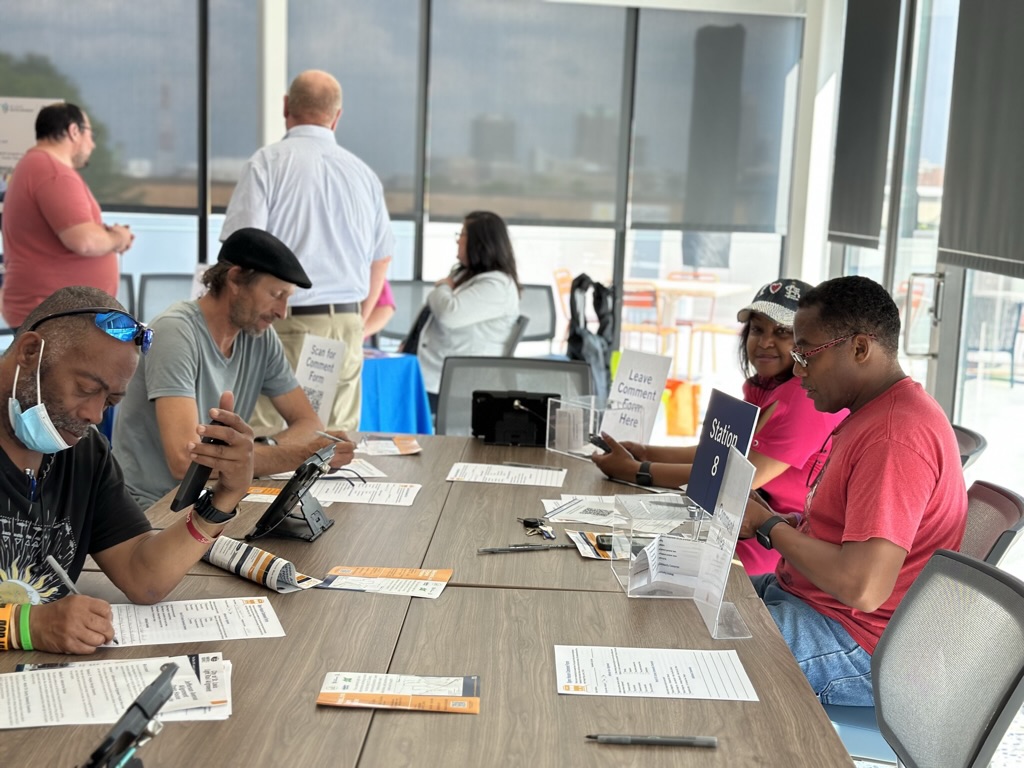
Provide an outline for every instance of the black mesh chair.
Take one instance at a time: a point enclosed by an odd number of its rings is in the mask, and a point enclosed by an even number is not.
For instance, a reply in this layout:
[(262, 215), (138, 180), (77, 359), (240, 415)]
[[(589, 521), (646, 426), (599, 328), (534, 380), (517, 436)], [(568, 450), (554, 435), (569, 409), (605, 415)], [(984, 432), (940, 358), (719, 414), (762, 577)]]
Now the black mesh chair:
[[(471, 436), (472, 393), (476, 390), (521, 391), (541, 393), (558, 393), (564, 398), (592, 395), (592, 380), (589, 366), (581, 361), (500, 357), (450, 357), (445, 359), (440, 382), (436, 427), (437, 434)], [(538, 414), (539, 418), (546, 420), (548, 414)]]
[(378, 335), (382, 339), (387, 339), (393, 342), (392, 347), (395, 347), (406, 338), (424, 303), (427, 296), (434, 287), (432, 282), (409, 280), (395, 280), (389, 281), (395, 301), (395, 313)]
[(960, 553), (940, 550), (933, 555), (892, 616), (872, 656), (872, 680), (879, 728), (902, 764), (910, 767), (977, 768), (988, 766), (1007, 729), (1024, 702), (1024, 583), (994, 566)]
[(963, 469), (965, 470), (976, 461), (987, 447), (987, 440), (979, 433), (962, 426), (953, 424), (952, 427), (957, 439)]
[(179, 301), (188, 300), (191, 296), (193, 281), (193, 274), (171, 273), (151, 273), (141, 275), (138, 296), (138, 312), (136, 316), (141, 322), (148, 323), (172, 304)]
[(529, 318), (529, 329), (521, 338), (522, 342), (547, 341), (549, 345), (549, 353), (552, 349), (557, 330), (557, 319), (554, 293), (550, 285), (542, 284), (523, 284), (520, 299), (520, 312)]
[(503, 351), (505, 357), (509, 357), (513, 356), (520, 341), (524, 339), (525, 328), (530, 324), (529, 318), (525, 315), (519, 315), (514, 324), (508, 340)]

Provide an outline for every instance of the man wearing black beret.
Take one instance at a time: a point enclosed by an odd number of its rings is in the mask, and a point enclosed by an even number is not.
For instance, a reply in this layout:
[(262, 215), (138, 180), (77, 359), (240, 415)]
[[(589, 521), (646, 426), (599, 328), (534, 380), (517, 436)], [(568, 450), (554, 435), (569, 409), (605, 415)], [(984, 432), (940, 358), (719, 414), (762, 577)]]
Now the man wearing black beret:
[[(235, 231), (223, 244), (216, 264), (205, 272), (202, 279), (207, 291), (200, 299), (176, 303), (151, 322), (158, 341), (140, 364), (119, 408), (113, 439), (114, 452), (124, 472), (126, 487), (145, 509), (181, 482), (190, 462), (188, 443), (195, 441), (197, 423), (207, 421), (210, 408), (217, 407), (222, 391), (234, 392), (235, 411), (244, 418), (250, 418), (260, 393), (267, 395), (287, 425), (283, 431), (255, 447), (254, 475), (292, 470), (330, 441), (316, 433), (325, 429), (289, 366), (272, 323), (286, 315), (288, 300), (297, 286), (309, 289), (311, 281), (291, 250), (273, 235), (252, 227)], [(352, 443), (337, 443), (332, 466), (342, 466), (352, 460)]]

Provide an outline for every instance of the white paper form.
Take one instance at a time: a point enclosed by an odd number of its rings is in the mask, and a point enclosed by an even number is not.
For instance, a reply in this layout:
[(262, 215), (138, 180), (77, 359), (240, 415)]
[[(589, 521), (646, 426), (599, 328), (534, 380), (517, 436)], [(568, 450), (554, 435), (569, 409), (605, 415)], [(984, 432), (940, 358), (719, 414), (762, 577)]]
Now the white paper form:
[[(334, 479), (341, 480), (354, 477), (353, 472), (364, 478), (378, 478), (387, 477), (386, 473), (364, 459), (353, 458), (350, 463), (342, 467), (332, 469), (320, 476), (319, 480), (329, 480)], [(294, 476), (294, 471), (272, 473), (268, 478), (278, 480), (288, 480)]]
[(57, 669), (41, 669), (0, 675), (0, 728), (21, 728), (57, 725), (114, 724), (140, 693), (159, 676), (163, 664), (171, 662), (179, 666), (172, 681), (173, 690), (172, 697), (164, 706), (168, 711), (180, 710), (210, 705), (211, 699), (193, 672), (187, 657), (164, 657), (148, 659), (92, 662), (76, 662)]
[(758, 697), (735, 651), (630, 648), (591, 646), (556, 646), (555, 651), (557, 690), (560, 694), (664, 698), (706, 699), (740, 701), (757, 701)]
[(543, 486), (562, 487), (567, 472), (565, 468), (528, 467), (509, 465), (499, 465), (456, 462), (451, 469), (445, 480), (456, 482), (470, 482), (535, 486)]
[(251, 638), (283, 637), (285, 633), (272, 606), (266, 596), (184, 601), (168, 601), (149, 606), (129, 604), (113, 604), (113, 625), (119, 645), (106, 645), (111, 648), (132, 646)]
[(357, 482), (349, 483), (321, 479), (314, 482), (309, 491), (322, 504), (338, 502), (396, 506), (411, 506), (422, 486), (418, 484), (400, 483)]
[(599, 503), (615, 503), (615, 496), (583, 495), (562, 493), (560, 499), (545, 499), (541, 501), (545, 513), (549, 513), (570, 501), (577, 500), (581, 500)]
[(551, 523), (571, 523), (607, 526), (620, 525), (625, 522), (625, 518), (618, 514), (615, 509), (614, 498), (611, 503), (607, 502), (595, 502), (580, 498), (566, 501), (543, 516)]
[(399, 435), (392, 437), (384, 437), (364, 436), (357, 445), (355, 451), (357, 453), (365, 453), (369, 455), (408, 455), (420, 453), (422, 449), (415, 436), (407, 435)]
[(701, 560), (702, 542), (663, 535), (659, 535), (638, 554), (630, 566), (628, 590), (630, 594), (667, 594), (692, 597), (697, 588)]

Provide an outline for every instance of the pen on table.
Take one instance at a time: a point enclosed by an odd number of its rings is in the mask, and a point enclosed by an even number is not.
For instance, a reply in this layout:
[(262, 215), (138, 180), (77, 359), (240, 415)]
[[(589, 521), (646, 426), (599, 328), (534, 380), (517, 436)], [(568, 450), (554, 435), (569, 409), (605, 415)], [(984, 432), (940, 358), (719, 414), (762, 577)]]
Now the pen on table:
[(718, 737), (696, 736), (646, 736), (624, 735), (592, 734), (585, 738), (604, 744), (637, 745), (684, 746), (710, 748), (718, 748)]
[[(53, 555), (47, 555), (46, 561), (50, 568), (69, 591), (69, 594), (80, 595), (81, 593), (76, 586), (67, 573), (58, 562)], [(119, 644), (115, 636), (111, 640), (115, 644)]]
[(538, 465), (505, 461), (502, 465), (521, 468), (527, 468), (543, 470), (553, 470), (558, 468), (542, 465)]
[(504, 547), (495, 547), (481, 548), (477, 550), (478, 554), (504, 553), (526, 551), (534, 551), (556, 549), (576, 549), (576, 544), (515, 544)]

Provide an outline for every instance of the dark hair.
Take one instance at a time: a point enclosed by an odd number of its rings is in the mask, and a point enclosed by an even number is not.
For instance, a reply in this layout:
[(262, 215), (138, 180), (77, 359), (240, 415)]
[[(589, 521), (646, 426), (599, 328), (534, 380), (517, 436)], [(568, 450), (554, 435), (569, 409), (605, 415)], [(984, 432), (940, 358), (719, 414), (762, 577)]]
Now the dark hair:
[(61, 102), (49, 105), (40, 110), (35, 121), (36, 140), (62, 140), (67, 135), (69, 127), (73, 124), (78, 126), (80, 130), (85, 130), (85, 117), (81, 109), (74, 104)]
[[(46, 317), (57, 313), (90, 307), (105, 307), (128, 312), (118, 300), (101, 290), (88, 286), (70, 286), (58, 290), (42, 301), (26, 318), (19, 327), (14, 339), (19, 338), (35, 324)], [(56, 318), (42, 325), (36, 332), (45, 336), (48, 346), (56, 356), (60, 356), (67, 349), (79, 343), (90, 328), (95, 328), (95, 319), (93, 315), (84, 314)], [(13, 343), (4, 354), (14, 349)]]
[[(211, 295), (215, 297), (219, 296), (228, 282), (228, 274), (231, 268), (238, 266), (226, 261), (220, 261), (205, 271), (202, 276), (201, 281)], [(238, 281), (239, 285), (246, 286), (253, 284), (263, 275), (269, 273), (261, 272), (247, 268), (239, 267), (240, 271)]]
[(818, 307), (821, 325), (830, 337), (836, 338), (855, 333), (868, 333), (874, 335), (879, 344), (893, 356), (897, 355), (901, 323), (897, 306), (887, 291), (877, 282), (862, 276), (845, 276), (826, 281), (804, 294), (799, 303), (800, 308)]
[(479, 274), (492, 271), (500, 271), (510, 276), (521, 293), (521, 285), (518, 278), (514, 253), (505, 223), (497, 214), (486, 211), (473, 211), (464, 218), (463, 228), (466, 238), (466, 250), (468, 265), (458, 273), (457, 283), (461, 283)]
[[(762, 313), (751, 311), (750, 315), (741, 327), (739, 346), (739, 359), (741, 372), (748, 381), (758, 386), (764, 386), (764, 380), (757, 376), (756, 371), (751, 363), (747, 349), (747, 342), (749, 338), (751, 322), (756, 318), (760, 318), (775, 325), (781, 325)], [(773, 377), (774, 386), (784, 383), (794, 376), (793, 366), (789, 365), (780, 373)]]

